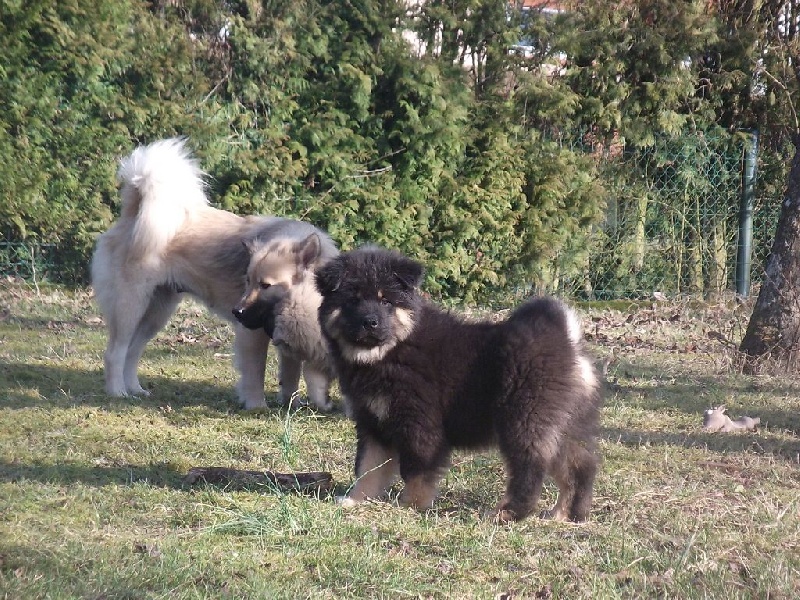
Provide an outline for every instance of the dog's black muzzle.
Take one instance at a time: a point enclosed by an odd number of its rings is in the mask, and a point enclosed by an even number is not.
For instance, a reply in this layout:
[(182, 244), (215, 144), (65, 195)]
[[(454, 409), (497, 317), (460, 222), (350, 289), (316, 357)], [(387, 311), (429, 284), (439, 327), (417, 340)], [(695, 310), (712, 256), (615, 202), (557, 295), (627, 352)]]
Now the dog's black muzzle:
[(249, 304), (243, 302), (232, 309), (233, 316), (244, 326), (249, 329), (256, 329), (263, 328), (270, 337), (273, 337), (276, 324), (276, 317), (280, 310), (280, 304), (289, 292), (281, 286), (272, 286), (269, 291), (264, 297), (260, 296), (257, 300)]
[(349, 319), (348, 328), (351, 333), (349, 337), (354, 344), (366, 348), (370, 348), (380, 346), (390, 341), (393, 336), (393, 331), (390, 325), (394, 317), (390, 314), (386, 314), (386, 310), (376, 306), (373, 310), (362, 310), (355, 314)]
[(248, 308), (237, 307), (232, 310), (233, 316), (244, 326), (249, 329), (258, 329), (263, 328), (271, 338), (274, 334), (276, 309), (277, 303), (270, 303), (270, 305), (261, 305)]

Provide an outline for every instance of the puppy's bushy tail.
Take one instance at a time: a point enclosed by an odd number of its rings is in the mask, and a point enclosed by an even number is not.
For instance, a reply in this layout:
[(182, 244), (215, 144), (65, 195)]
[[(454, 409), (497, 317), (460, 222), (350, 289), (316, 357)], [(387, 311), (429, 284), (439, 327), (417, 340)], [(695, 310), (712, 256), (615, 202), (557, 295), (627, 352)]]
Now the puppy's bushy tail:
[(574, 376), (587, 396), (594, 396), (599, 392), (600, 382), (595, 368), (585, 349), (582, 328), (578, 315), (562, 301), (552, 297), (540, 297), (528, 301), (513, 312), (508, 322), (523, 323), (530, 331), (536, 343), (547, 345), (550, 352), (559, 352), (559, 348), (573, 356), (574, 364)]
[(122, 186), (122, 218), (133, 220), (131, 251), (137, 257), (159, 256), (181, 226), (190, 212), (209, 203), (205, 194), (204, 174), (187, 148), (184, 138), (172, 138), (157, 141), (149, 145), (136, 148), (131, 154), (122, 160), (118, 172), (118, 178)]

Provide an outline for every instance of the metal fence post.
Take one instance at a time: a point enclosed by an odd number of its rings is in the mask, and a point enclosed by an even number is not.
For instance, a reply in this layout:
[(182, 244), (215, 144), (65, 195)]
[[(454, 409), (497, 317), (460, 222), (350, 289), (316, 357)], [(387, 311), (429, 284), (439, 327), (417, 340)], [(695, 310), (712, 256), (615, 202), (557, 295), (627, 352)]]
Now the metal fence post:
[(745, 147), (740, 204), (737, 255), (735, 281), (737, 294), (742, 297), (747, 297), (750, 292), (751, 260), (752, 256), (753, 230), (753, 216), (755, 192), (756, 170), (758, 147), (758, 131), (754, 130), (750, 134), (749, 144)]

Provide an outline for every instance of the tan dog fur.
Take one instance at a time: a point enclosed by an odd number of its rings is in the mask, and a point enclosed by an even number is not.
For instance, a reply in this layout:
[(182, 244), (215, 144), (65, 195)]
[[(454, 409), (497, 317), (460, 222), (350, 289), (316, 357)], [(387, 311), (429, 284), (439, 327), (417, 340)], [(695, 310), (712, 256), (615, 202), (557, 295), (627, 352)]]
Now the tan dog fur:
[(274, 319), (272, 338), (280, 358), (279, 387), (279, 402), (289, 404), (297, 392), (301, 368), (306, 384), (309, 400), (321, 410), (328, 411), (333, 408), (328, 394), (334, 371), (322, 335), (317, 315), (321, 297), (314, 284), (314, 270), (332, 257), (330, 251), (325, 250), (318, 235), (312, 234), (303, 240), (280, 239), (263, 242), (257, 238), (247, 245), (251, 256), (246, 279), (246, 291), (233, 313), (248, 327), (259, 326), (264, 327), (270, 317)]
[(265, 406), (264, 391), (265, 362), (270, 339), (263, 330), (249, 330), (234, 320), (230, 310), (244, 293), (244, 280), (250, 256), (242, 243), (254, 238), (304, 239), (315, 231), (327, 245), (334, 247), (326, 235), (308, 223), (275, 217), (243, 217), (209, 206), (205, 192), (204, 175), (181, 139), (166, 139), (138, 148), (121, 162), (118, 174), (121, 184), (122, 209), (119, 219), (98, 240), (91, 266), (92, 280), (95, 296), (106, 322), (109, 338), (104, 356), (106, 392), (115, 396), (148, 393), (139, 382), (137, 371), (140, 358), (148, 341), (165, 326), (184, 294), (190, 294), (201, 301), (214, 313), (233, 323), (235, 362), (240, 375), (237, 387), (240, 403), (248, 410)]

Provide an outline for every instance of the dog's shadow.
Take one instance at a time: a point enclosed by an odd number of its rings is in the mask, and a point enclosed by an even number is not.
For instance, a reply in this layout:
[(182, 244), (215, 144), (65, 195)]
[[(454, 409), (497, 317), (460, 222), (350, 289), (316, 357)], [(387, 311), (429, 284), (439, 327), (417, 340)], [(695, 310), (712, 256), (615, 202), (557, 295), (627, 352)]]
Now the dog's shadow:
[(81, 370), (50, 364), (13, 363), (0, 363), (0, 377), (11, 384), (0, 397), (0, 408), (20, 409), (25, 407), (56, 408), (77, 405), (98, 408), (111, 412), (123, 412), (133, 407), (139, 407), (160, 410), (167, 406), (175, 410), (200, 407), (211, 416), (219, 416), (233, 413), (256, 416), (265, 412), (280, 412), (306, 410), (334, 419), (345, 419), (340, 402), (332, 412), (322, 412), (304, 401), (298, 406), (290, 408), (279, 403), (277, 390), (266, 390), (267, 405), (264, 409), (246, 410), (239, 405), (234, 385), (209, 383), (205, 381), (189, 380), (158, 376), (149, 376), (141, 380), (150, 394), (122, 397), (108, 396), (103, 389), (103, 375), (101, 369)]
[(99, 487), (141, 484), (154, 488), (164, 488), (187, 492), (211, 489), (225, 491), (246, 491), (270, 495), (290, 494), (294, 495), (313, 496), (323, 499), (333, 497), (338, 490), (343, 493), (349, 489), (340, 484), (316, 491), (311, 488), (304, 489), (299, 487), (273, 485), (266, 482), (245, 484), (235, 481), (210, 482), (190, 480), (187, 471), (171, 463), (152, 463), (147, 465), (91, 466), (69, 463), (47, 464), (24, 464), (17, 462), (0, 461), (0, 483), (14, 483), (24, 481), (34, 481), (44, 484), (62, 486), (81, 485)]
[(175, 466), (170, 464), (124, 465), (111, 467), (99, 466), (88, 466), (69, 463), (47, 464), (24, 464), (16, 462), (0, 461), (0, 482), (11, 483), (22, 481), (35, 481), (48, 484), (68, 486), (78, 484), (100, 487), (138, 483), (145, 483), (154, 487), (164, 487), (176, 489), (186, 489), (190, 486), (184, 482), (185, 474)]
[(15, 408), (31, 407), (52, 408), (76, 405), (101, 408), (111, 411), (124, 410), (133, 406), (158, 408), (168, 405), (174, 408), (203, 405), (221, 413), (228, 413), (238, 408), (235, 391), (232, 385), (219, 385), (203, 381), (179, 380), (167, 377), (149, 376), (142, 382), (151, 394), (122, 397), (108, 396), (103, 389), (103, 375), (101, 369), (81, 370), (56, 365), (13, 362), (0, 363), (0, 374), (8, 383), (8, 387), (0, 398), (0, 407)]
[(614, 427), (602, 427), (600, 438), (611, 444), (619, 444), (632, 448), (641, 448), (653, 446), (668, 446), (688, 448), (700, 448), (723, 454), (748, 452), (779, 457), (795, 464), (800, 454), (800, 439), (775, 436), (762, 429), (756, 432), (712, 433), (703, 431), (691, 432), (679, 432), (651, 431)]

